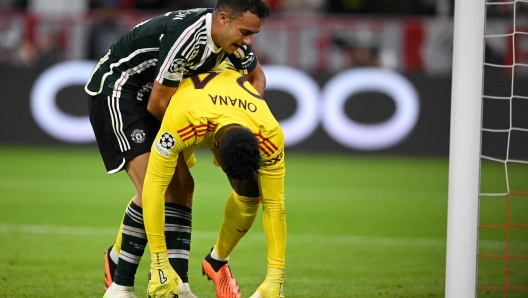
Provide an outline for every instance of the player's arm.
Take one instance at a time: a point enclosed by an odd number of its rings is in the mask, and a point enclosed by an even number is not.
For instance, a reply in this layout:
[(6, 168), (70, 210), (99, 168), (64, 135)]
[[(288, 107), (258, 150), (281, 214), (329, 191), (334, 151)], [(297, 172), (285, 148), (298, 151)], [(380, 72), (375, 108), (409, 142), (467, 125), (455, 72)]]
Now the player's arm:
[(149, 297), (171, 297), (177, 293), (177, 284), (181, 282), (179, 277), (169, 263), (168, 254), (164, 233), (165, 227), (165, 217), (164, 194), (175, 172), (179, 152), (183, 151), (183, 145), (177, 134), (171, 133), (170, 125), (167, 125), (168, 119), (162, 122), (161, 128), (152, 147), (145, 178), (143, 185), (142, 199), (143, 207), (143, 216), (147, 238), (151, 255), (151, 262), (150, 275), (148, 290)]
[(285, 264), (286, 236), (286, 219), (284, 199), (284, 177), (271, 178), (262, 175), (259, 177), (261, 188), (261, 197), (263, 205), (263, 221), (264, 229), (268, 250), (268, 268), (284, 268)]
[[(285, 204), (284, 203), (284, 177), (267, 177), (261, 174), (259, 177), (261, 188), (261, 196), (263, 207), (262, 219), (267, 248), (267, 257), (268, 261), (266, 278), (252, 297), (282, 297), (282, 291), (284, 278), (286, 242), (287, 238)], [(273, 296), (273, 293), (280, 293), (279, 296)]]
[(266, 84), (266, 78), (263, 70), (259, 63), (257, 61), (256, 67), (249, 73), (244, 75), (244, 76), (253, 87), (258, 91), (261, 96), (263, 97)]
[[(279, 127), (275, 134), (268, 139), (259, 139), (264, 145), (268, 144), (267, 151), (270, 155), (264, 154), (261, 150), (261, 166), (259, 170), (259, 181), (261, 197), (263, 208), (262, 218), (267, 247), (268, 268), (266, 278), (255, 293), (251, 298), (274, 297), (279, 293), (279, 297), (282, 297), (282, 288), (284, 280), (285, 257), (287, 237), (284, 182), (285, 178), (284, 145), (284, 135)], [(270, 151), (275, 148), (274, 152)]]
[[(261, 198), (263, 206), (263, 226), (267, 244), (268, 252), (268, 268), (278, 268), (283, 269), (285, 265), (286, 237), (286, 224), (285, 201), (284, 185), (285, 171), (284, 137), (280, 129), (273, 138), (261, 140), (262, 143), (269, 148), (268, 151), (269, 155), (265, 154), (261, 151), (261, 166), (259, 170), (259, 182)], [(270, 151), (276, 149), (273, 153)]]
[(175, 171), (177, 160), (177, 152), (173, 153), (162, 146), (160, 139), (165, 132), (162, 128), (152, 146), (145, 178), (143, 185), (142, 199), (144, 216), (144, 222), (149, 245), (151, 252), (162, 252), (167, 251), (164, 233), (164, 195)]
[(164, 34), (160, 36), (160, 42), (158, 58), (158, 62), (156, 65), (156, 73), (147, 108), (150, 113), (160, 121), (162, 120), (171, 98), (178, 87), (183, 77), (183, 69), (180, 67), (175, 67), (175, 65), (186, 65), (186, 59), (180, 55), (180, 52), (169, 52), (180, 36), (180, 34), (185, 28), (182, 27), (169, 33)]
[(241, 47), (236, 51), (228, 56), (228, 57), (231, 62), (240, 73), (243, 74), (248, 81), (258, 91), (260, 95), (263, 95), (266, 84), (266, 80), (264, 72), (261, 66), (258, 61), (257, 57), (250, 45), (246, 45)]
[(171, 98), (177, 89), (177, 87), (172, 87), (160, 84), (158, 81), (154, 81), (153, 87), (150, 95), (149, 100), (147, 107), (147, 110), (160, 121), (162, 121), (164, 115)]

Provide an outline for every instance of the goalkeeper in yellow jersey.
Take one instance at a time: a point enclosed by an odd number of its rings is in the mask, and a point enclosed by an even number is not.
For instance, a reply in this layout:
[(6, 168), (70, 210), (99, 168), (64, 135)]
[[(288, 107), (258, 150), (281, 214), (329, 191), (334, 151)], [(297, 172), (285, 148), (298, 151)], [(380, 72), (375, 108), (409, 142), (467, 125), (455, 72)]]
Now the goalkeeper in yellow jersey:
[[(225, 205), (224, 216), (216, 243), (202, 263), (204, 275), (213, 280), (218, 298), (242, 297), (239, 288), (231, 273), (228, 263), (229, 255), (253, 224), (261, 202), (263, 206), (263, 225), (266, 239), (268, 265), (266, 278), (251, 297), (256, 298), (283, 297), (283, 289), (286, 242), (286, 221), (284, 199), (284, 138), (281, 128), (261, 96), (230, 63), (224, 62), (210, 72), (197, 75), (184, 79), (171, 100), (157, 136), (152, 146), (143, 191), (144, 221), (151, 254), (151, 267), (148, 293), (150, 297), (170, 297), (175, 292), (180, 279), (170, 265), (168, 255), (178, 251), (168, 251), (165, 240), (165, 215), (164, 194), (173, 177), (188, 177), (190, 168), (196, 163), (194, 152), (198, 147), (209, 147), (215, 156), (214, 163), (225, 172), (233, 189)], [(184, 188), (185, 196), (192, 196), (194, 185)]]

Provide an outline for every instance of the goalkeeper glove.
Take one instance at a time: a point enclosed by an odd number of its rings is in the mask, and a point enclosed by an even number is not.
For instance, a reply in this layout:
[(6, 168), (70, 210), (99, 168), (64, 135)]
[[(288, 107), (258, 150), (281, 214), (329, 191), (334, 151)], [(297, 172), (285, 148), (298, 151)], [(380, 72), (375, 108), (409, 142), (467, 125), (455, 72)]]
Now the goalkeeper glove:
[(257, 290), (250, 298), (284, 298), (283, 292), (284, 272), (284, 268), (268, 268), (267, 275), (263, 283), (259, 286)]
[(178, 297), (178, 291), (177, 286), (181, 281), (181, 280), (175, 271), (170, 265), (167, 252), (163, 252), (161, 253), (151, 253), (151, 268), (149, 273), (148, 294), (148, 298), (169, 298)]

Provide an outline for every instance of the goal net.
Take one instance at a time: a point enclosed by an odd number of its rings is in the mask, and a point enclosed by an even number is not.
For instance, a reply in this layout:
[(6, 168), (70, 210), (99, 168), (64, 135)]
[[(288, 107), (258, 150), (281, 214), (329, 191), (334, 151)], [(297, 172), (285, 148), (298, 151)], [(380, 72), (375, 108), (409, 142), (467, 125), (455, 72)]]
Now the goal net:
[(486, 5), (486, 22), (484, 38), (485, 45), (482, 108), (481, 148), (478, 243), (477, 297), (528, 297), (528, 69), (528, 1), (524, 0), (509, 1), (487, 0)]
[(446, 269), (446, 298), (473, 297), (528, 297), (528, 15), (528, 0), (466, 0), (455, 1), (453, 67), (451, 109)]

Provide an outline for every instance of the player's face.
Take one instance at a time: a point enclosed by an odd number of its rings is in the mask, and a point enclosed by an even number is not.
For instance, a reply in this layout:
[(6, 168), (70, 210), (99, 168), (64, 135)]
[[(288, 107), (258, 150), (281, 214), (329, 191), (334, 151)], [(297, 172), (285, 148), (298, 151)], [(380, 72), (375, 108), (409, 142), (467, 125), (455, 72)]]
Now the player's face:
[(263, 21), (256, 15), (246, 11), (241, 17), (231, 18), (226, 14), (223, 22), (220, 28), (218, 44), (221, 47), (229, 54), (233, 53), (235, 51), (240, 47), (244, 45), (251, 45), (253, 35), (259, 32)]

